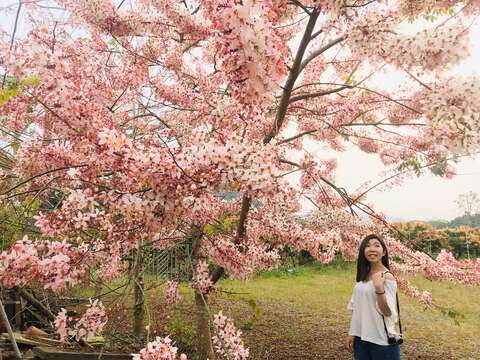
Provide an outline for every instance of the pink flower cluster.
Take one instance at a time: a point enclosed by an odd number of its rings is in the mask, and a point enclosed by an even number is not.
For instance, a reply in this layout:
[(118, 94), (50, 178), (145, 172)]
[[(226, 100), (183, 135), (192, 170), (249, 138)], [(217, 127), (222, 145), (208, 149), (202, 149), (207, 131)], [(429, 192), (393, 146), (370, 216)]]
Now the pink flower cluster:
[(240, 330), (237, 330), (232, 321), (225, 316), (220, 312), (214, 316), (214, 320), (213, 321), (215, 334), (212, 338), (215, 350), (223, 360), (244, 360), (248, 358), (249, 354), (249, 349), (245, 347), (243, 340), (241, 338), (242, 334)]
[(289, 51), (275, 29), (271, 22), (263, 16), (266, 10), (273, 9), (264, 6), (262, 1), (247, 0), (240, 2), (232, 0), (223, 1), (210, 0), (202, 2), (204, 13), (211, 22), (216, 34), (215, 44), (222, 62), (222, 68), (228, 77), (233, 94), (241, 103), (262, 105), (271, 100), (272, 92), (277, 88), (288, 72), (283, 60), (288, 55)]
[(379, 144), (371, 139), (367, 138), (359, 138), (357, 141), (357, 146), (363, 151), (367, 153), (376, 153), (378, 152), (380, 148)]
[(194, 272), (193, 279), (192, 287), (201, 293), (206, 294), (212, 288), (213, 284), (212, 280), (209, 273), (208, 263), (204, 260), (198, 261)]
[(203, 185), (207, 185), (216, 190), (222, 190), (226, 189), (256, 191), (264, 193), (275, 192), (275, 185), (281, 181), (275, 178), (279, 171), (276, 163), (278, 158), (278, 149), (271, 145), (265, 145), (260, 141), (255, 140), (249, 141), (233, 134), (226, 138), (209, 137), (205, 132), (195, 131), (190, 139), (192, 145), (183, 152), (179, 157), (182, 162), (187, 160), (195, 165), (191, 167), (192, 172), (196, 170), (197, 176), (204, 179)]
[(416, 274), (421, 274), (429, 279), (436, 280), (445, 280), (472, 286), (476, 286), (480, 284), (480, 274), (475, 267), (470, 267), (461, 261), (455, 259), (452, 254), (444, 250), (441, 251), (436, 260), (424, 253), (419, 251), (413, 252), (406, 246), (393, 238), (386, 236), (385, 240), (389, 249), (390, 254), (399, 257), (403, 260), (404, 264), (393, 264), (400, 275), (404, 276)]
[(224, 268), (231, 278), (234, 278), (246, 280), (250, 278), (255, 270), (265, 270), (271, 268), (278, 262), (279, 256), (277, 251), (271, 249), (257, 238), (257, 231), (249, 226), (249, 235), (237, 241), (234, 235), (230, 234), (225, 235), (209, 236), (203, 243), (206, 252), (211, 260), (220, 266)]
[(58, 314), (54, 322), (55, 329), (60, 336), (60, 341), (62, 342), (66, 341), (71, 337), (77, 341), (101, 334), (108, 320), (104, 305), (97, 299), (96, 299), (88, 305), (85, 313), (77, 320), (67, 316), (67, 312), (65, 308)]
[(145, 348), (141, 350), (139, 354), (132, 354), (134, 360), (187, 360), (187, 356), (185, 354), (181, 354), (180, 357), (177, 357), (177, 348), (173, 345), (172, 340), (168, 337), (163, 338), (159, 337), (156, 337), (155, 341), (149, 342)]
[(164, 293), (167, 304), (171, 307), (175, 306), (181, 299), (181, 296), (178, 289), (179, 285), (179, 283), (175, 281), (171, 280), (167, 280), (165, 283), (164, 288)]
[(456, 76), (448, 79), (435, 85), (432, 91), (428, 92), (421, 103), (426, 117), (431, 123), (432, 136), (442, 145), (455, 153), (461, 153), (465, 151), (477, 151), (480, 146), (480, 122), (479, 118), (480, 108), (480, 86), (476, 78), (472, 77), (460, 77)]
[(92, 263), (92, 255), (88, 250), (86, 246), (82, 246), (75, 247), (71, 244), (66, 242), (52, 242), (48, 241), (36, 242), (32, 242), (26, 235), (22, 240), (15, 243), (9, 250), (5, 251), (0, 254), (0, 281), (7, 287), (19, 286), (31, 284), (37, 282), (42, 284), (47, 288), (57, 291), (67, 286), (75, 285), (84, 279), (88, 272)]
[(401, 68), (414, 68), (431, 71), (458, 63), (469, 55), (468, 31), (461, 25), (446, 25), (436, 29), (426, 29), (412, 36), (399, 34), (397, 29), (401, 19), (398, 14), (392, 13), (388, 17), (379, 13), (369, 14), (357, 20), (349, 32), (348, 43), (354, 55), (360, 59), (365, 58), (381, 61), (387, 61)]
[(400, 12), (403, 14), (410, 16), (417, 16), (423, 13), (427, 13), (440, 10), (447, 10), (453, 7), (458, 4), (463, 4), (460, 6), (464, 6), (463, 12), (467, 14), (471, 14), (476, 11), (480, 10), (480, 2), (477, 0), (470, 1), (468, 0), (399, 0), (397, 5)]

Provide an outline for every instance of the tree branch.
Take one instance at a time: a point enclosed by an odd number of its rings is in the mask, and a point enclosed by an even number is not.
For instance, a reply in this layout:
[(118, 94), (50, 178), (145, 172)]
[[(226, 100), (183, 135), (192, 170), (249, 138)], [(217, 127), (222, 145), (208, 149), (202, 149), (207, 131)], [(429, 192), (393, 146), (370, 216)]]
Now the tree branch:
[(294, 140), (303, 136), (308, 135), (314, 133), (318, 131), (318, 129), (314, 129), (312, 130), (305, 131), (301, 133), (300, 133), (289, 138), (283, 140), (277, 143), (277, 145), (280, 145)]
[[(357, 85), (345, 85), (345, 84), (325, 82), (326, 83), (318, 83), (315, 85), (332, 85), (341, 86), (339, 87), (347, 86), (351, 88), (354, 88), (367, 91), (375, 94), (386, 99), (406, 108), (411, 111), (416, 113), (420, 115), (423, 115), (423, 113), (409, 106), (402, 103), (398, 100), (396, 100), (386, 95), (379, 92), (366, 87), (361, 86)], [(315, 97), (320, 96), (322, 96), (322, 92), (319, 92), (319, 93), (307, 94), (312, 96), (309, 97), (314, 97), (314, 95), (315, 94), (319, 94), (315, 96)]]
[[(300, 72), (313, 60), (318, 56), (320, 55), (332, 47), (343, 41), (347, 38), (347, 34), (334, 40), (322, 47), (314, 51), (302, 62), (299, 70)], [(313, 39), (315, 37), (320, 33), (316, 32), (311, 38)]]
[(7, 194), (21, 186), (38, 177), (40, 177), (44, 175), (58, 171), (64, 170), (72, 168), (77, 168), (86, 166), (88, 165), (73, 165), (69, 166), (66, 166), (46, 171), (42, 173), (38, 174), (35, 175), (21, 182), (4, 192), (0, 194), (1, 195), (3, 196)]
[(265, 144), (269, 143), (273, 137), (277, 134), (284, 121), (293, 87), (300, 72), (300, 68), (303, 56), (310, 41), (312, 33), (319, 15), (318, 11), (314, 9), (311, 14), (300, 44), (292, 67), (284, 87), (277, 114), (272, 128), (262, 141)]
[(319, 97), (328, 95), (340, 92), (341, 91), (346, 89), (350, 89), (353, 87), (350, 85), (345, 85), (334, 89), (318, 92), (311, 93), (307, 93), (291, 97), (289, 104), (298, 101), (310, 98)]
[[(17, 30), (19, 17), (22, 5), (22, 1), (19, 1), (15, 20), (14, 25), (14, 27), (11, 38), (10, 45), (9, 49), (11, 50), (13, 47), (15, 36)], [(7, 71), (5, 71), (2, 82), (2, 89), (4, 86), (6, 81)]]
[[(242, 206), (239, 220), (237, 225), (236, 238), (234, 243), (238, 244), (245, 234), (246, 230), (245, 226), (248, 213), (251, 205), (251, 201), (250, 197), (247, 193), (243, 193)], [(213, 283), (215, 284), (225, 272), (224, 267), (217, 267), (212, 274), (211, 278)]]

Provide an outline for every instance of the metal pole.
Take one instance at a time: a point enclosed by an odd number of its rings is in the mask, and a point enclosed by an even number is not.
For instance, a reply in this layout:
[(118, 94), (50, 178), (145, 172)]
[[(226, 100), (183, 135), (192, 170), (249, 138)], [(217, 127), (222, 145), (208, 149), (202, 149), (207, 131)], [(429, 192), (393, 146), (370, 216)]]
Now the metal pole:
[(18, 346), (14, 337), (14, 334), (12, 330), (2, 302), (0, 298), (0, 313), (3, 323), (4, 323), (8, 333), (15, 352), (18, 359), (22, 359), (22, 356), (19, 350)]

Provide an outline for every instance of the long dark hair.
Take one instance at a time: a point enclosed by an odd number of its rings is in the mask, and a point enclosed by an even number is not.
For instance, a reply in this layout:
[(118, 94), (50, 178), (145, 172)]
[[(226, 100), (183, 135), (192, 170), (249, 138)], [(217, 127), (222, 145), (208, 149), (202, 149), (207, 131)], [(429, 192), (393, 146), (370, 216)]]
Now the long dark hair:
[(379, 241), (382, 247), (385, 252), (385, 254), (381, 259), (383, 265), (388, 269), (390, 269), (389, 262), (388, 251), (386, 246), (383, 240), (379, 236), (374, 234), (370, 234), (363, 239), (360, 245), (358, 257), (357, 262), (357, 267), (356, 280), (357, 282), (364, 281), (367, 279), (371, 266), (369, 261), (365, 258), (365, 249), (367, 244), (370, 240), (375, 239)]

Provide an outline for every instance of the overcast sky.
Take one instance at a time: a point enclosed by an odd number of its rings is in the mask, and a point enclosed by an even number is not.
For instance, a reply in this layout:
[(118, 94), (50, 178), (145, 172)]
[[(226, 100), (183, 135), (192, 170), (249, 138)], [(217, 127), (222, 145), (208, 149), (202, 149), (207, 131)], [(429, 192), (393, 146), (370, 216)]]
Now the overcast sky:
[[(380, 211), (391, 217), (406, 220), (415, 219), (419, 220), (442, 219), (449, 220), (462, 214), (461, 210), (457, 207), (454, 201), (460, 194), (470, 191), (480, 193), (480, 154), (472, 157), (462, 159), (456, 167), (458, 175), (452, 179), (445, 179), (429, 174), (424, 175), (419, 178), (414, 177), (403, 182), (402, 186), (397, 186), (386, 192), (374, 191), (370, 193), (369, 199), (376, 207)], [(382, 171), (381, 162), (374, 156), (355, 150), (340, 155), (338, 174), (339, 183), (343, 184), (348, 188), (354, 189), (364, 181), (368, 180), (371, 173), (377, 174)], [(454, 67), (451, 72), (455, 74), (480, 76), (480, 23), (477, 19), (471, 28), (470, 41), (470, 48), (471, 56), (460, 64)], [(371, 83), (387, 90), (394, 90), (404, 77), (392, 73), (388, 75), (383, 74)], [(416, 31), (422, 24), (415, 26), (408, 24), (408, 31)]]
[[(480, 192), (480, 156), (462, 159), (457, 166), (458, 175), (452, 179), (444, 179), (427, 174), (419, 178), (414, 177), (406, 180), (402, 184), (387, 191), (372, 191), (369, 196), (369, 201), (374, 204), (375, 208), (391, 218), (405, 220), (451, 219), (462, 214), (454, 202), (459, 195), (468, 191)], [(383, 179), (379, 175), (383, 169), (382, 165), (376, 156), (363, 153), (354, 148), (344, 153), (338, 154), (338, 174), (337, 183), (349, 190), (354, 190), (365, 181), (374, 179)], [(480, 75), (480, 40), (480, 27), (477, 19), (471, 29), (471, 57), (455, 68), (454, 73), (465, 75)], [(394, 90), (403, 79), (400, 75), (393, 73), (383, 75), (368, 83), (388, 90)], [(6, 18), (2, 16), (0, 22), (0, 28), (11, 33), (15, 17), (15, 10)], [(22, 11), (16, 37), (22, 37), (26, 32), (25, 19)], [(324, 159), (326, 155), (313, 146), (309, 146), (309, 150)], [(0, 0), (0, 7), (17, 3), (17, 0)], [(409, 23), (406, 29), (413, 32), (423, 25), (413, 26)], [(308, 210), (309, 206), (305, 204), (304, 210)]]

